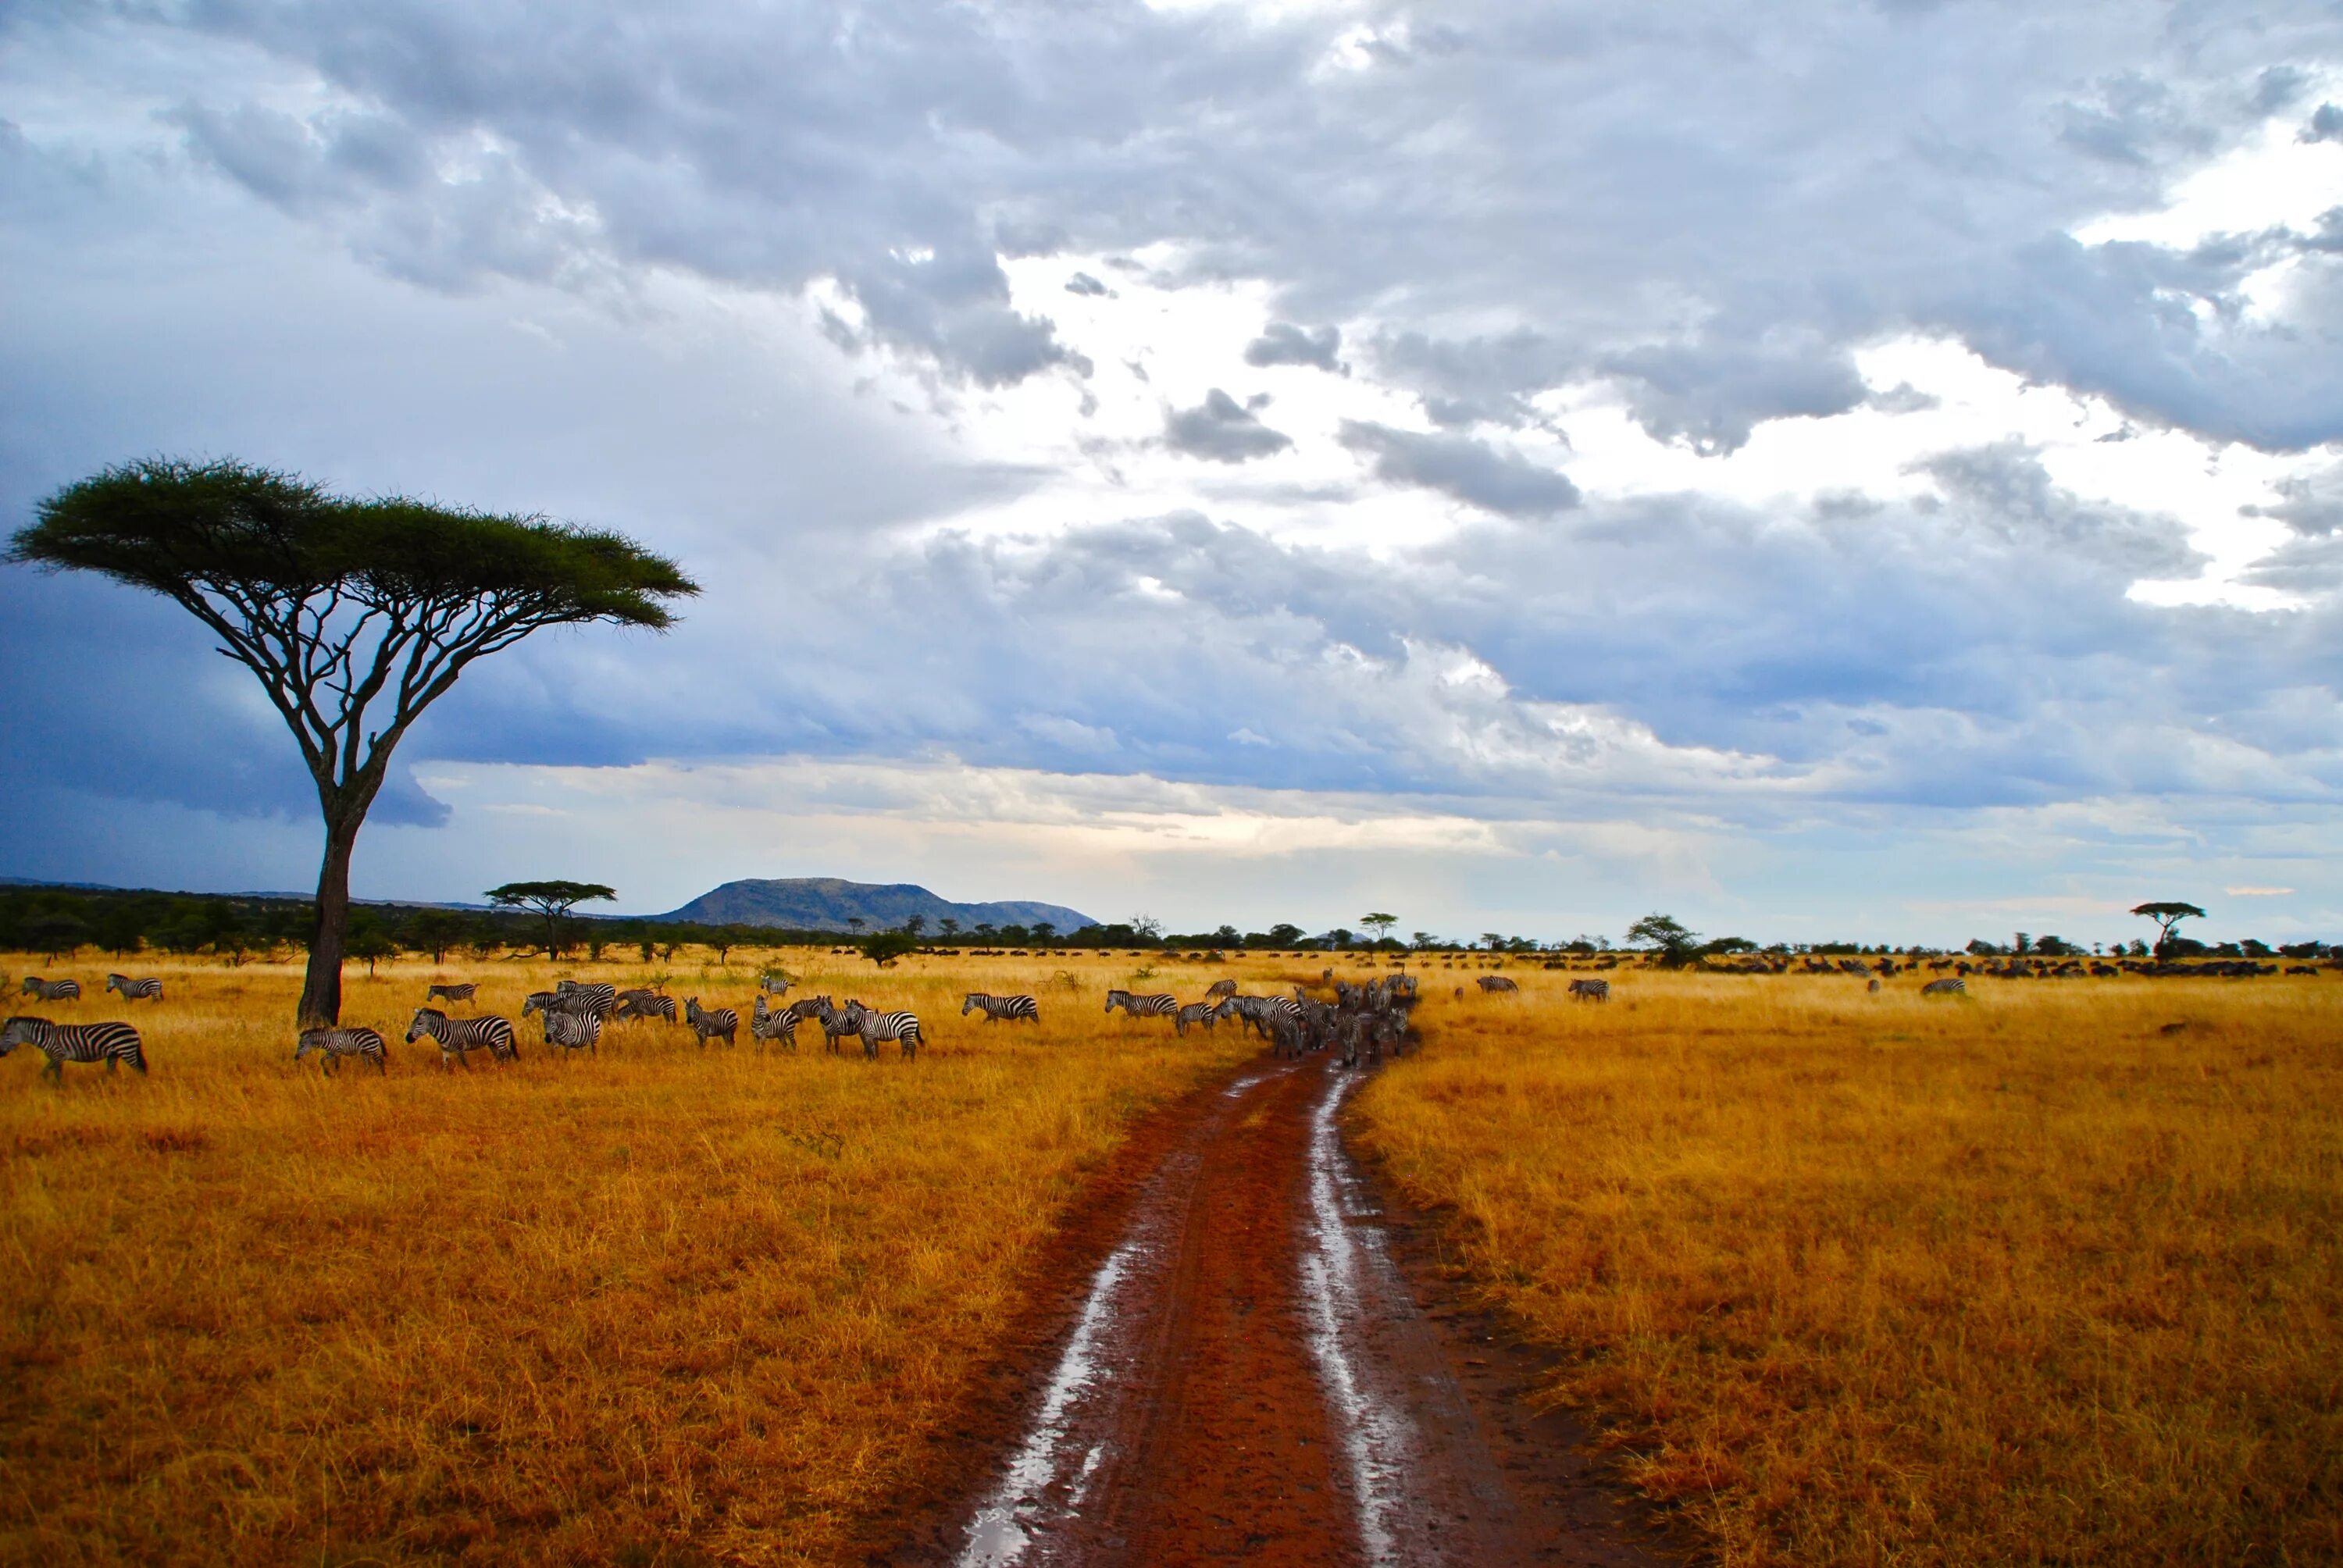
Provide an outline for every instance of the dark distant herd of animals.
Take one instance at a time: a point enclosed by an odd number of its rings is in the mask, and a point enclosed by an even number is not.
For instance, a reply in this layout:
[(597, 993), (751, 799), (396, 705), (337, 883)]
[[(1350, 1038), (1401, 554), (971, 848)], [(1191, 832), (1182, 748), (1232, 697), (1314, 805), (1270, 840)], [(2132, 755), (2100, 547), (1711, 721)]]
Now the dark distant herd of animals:
[[(1281, 1058), (1332, 1050), (1345, 1067), (1404, 1053), (1420, 985), (1414, 976), (1396, 972), (1355, 985), (1329, 968), (1318, 988), (1334, 993), (1331, 1003), (1296, 984), (1291, 996), (1239, 994), (1234, 980), (1219, 980), (1199, 1001), (1182, 1003), (1172, 994), (1109, 990), (1104, 1010), (1135, 1019), (1169, 1018), (1178, 1035), (1231, 1020), (1253, 1031)], [(2006, 958), (1997, 960), (1772, 959), (1753, 955), (1725, 969), (1742, 973), (1802, 973), (1865, 977), (1872, 992), (1882, 989), (1882, 978), (1926, 969), (1923, 996), (1962, 995), (1972, 975), (2031, 980), (2134, 975), (2246, 979), (2278, 970), (2249, 960), (2177, 964), (2160, 960)], [(548, 1052), (598, 1051), (606, 1023), (650, 1020), (689, 1028), (702, 1048), (712, 1039), (735, 1046), (743, 1019), (735, 1007), (703, 1007), (696, 996), (679, 1004), (659, 990), (564, 980), (523, 1000), (522, 1020), (537, 1015)], [(907, 1010), (881, 1010), (850, 997), (841, 1007), (825, 993), (775, 1006), (791, 982), (769, 975), (761, 981), (747, 1021), (751, 1041), (793, 1050), (800, 1023), (819, 1022), (829, 1051), (855, 1038), (870, 1059), (890, 1041), (910, 1060), (926, 1040), (919, 1016)], [(47, 1056), (45, 1073), (60, 1077), (65, 1061), (147, 1070), (137, 1030), (119, 1020), (66, 1024), (19, 1014), (0, 1028), (0, 1058), (26, 1044)], [(498, 1063), (518, 1059), (520, 1030), (501, 1015), (455, 1016), (444, 1008), (473, 1002), (476, 983), (432, 984), (404, 1033), (408, 1045), (427, 1039), (437, 1044), (443, 1071), (484, 1050)], [(345, 1026), (301, 1031), (293, 1060), (317, 1055), (327, 1074), (351, 1057), (387, 1072), (387, 1039), (371, 1027)], [(981, 1014), (985, 1022), (1040, 1021), (1035, 996), (976, 991), (965, 995), (960, 1015)], [(45, 1001), (79, 1000), (84, 991), (76, 980), (27, 977), (20, 993)], [(163, 981), (116, 973), (107, 976), (105, 994), (162, 1002)], [(1581, 975), (1566, 982), (1570, 1000), (1608, 1002), (1611, 980)], [(1515, 980), (1484, 972), (1474, 980), (1484, 995), (1516, 993)], [(2314, 965), (2288, 965), (2288, 975), (2319, 973)], [(1596, 969), (1617, 968), (1608, 957)]]

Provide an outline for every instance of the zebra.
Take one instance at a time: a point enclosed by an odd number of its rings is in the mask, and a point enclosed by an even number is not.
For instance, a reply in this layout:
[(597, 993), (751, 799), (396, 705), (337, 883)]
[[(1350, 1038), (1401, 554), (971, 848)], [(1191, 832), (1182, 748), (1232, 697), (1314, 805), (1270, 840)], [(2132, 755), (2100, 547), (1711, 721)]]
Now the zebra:
[(823, 1026), (826, 1049), (833, 1054), (839, 1051), (839, 1040), (859, 1031), (847, 1010), (835, 1007), (830, 996), (823, 994), (803, 999), (791, 1005), (791, 1010), (801, 1019), (809, 1017), (817, 1019)]
[(517, 1060), (518, 1054), (513, 1024), (496, 1014), (454, 1020), (439, 1009), (426, 1007), (417, 1010), (405, 1040), (409, 1045), (427, 1035), (439, 1044), (443, 1071), (448, 1070), (451, 1057), (469, 1070), (468, 1051), (485, 1047), (498, 1062)]
[(1483, 975), (1477, 978), (1477, 984), (1484, 992), (1493, 993), (1518, 991), (1518, 986), (1512, 979), (1501, 976)]
[(777, 997), (786, 995), (792, 982), (785, 977), (771, 972), (759, 976), (759, 990), (763, 995)]
[(64, 1061), (88, 1062), (106, 1060), (110, 1074), (125, 1060), (143, 1075), (147, 1069), (138, 1031), (125, 1022), (106, 1021), (75, 1025), (59, 1025), (43, 1019), (21, 1015), (10, 1018), (0, 1030), (0, 1056), (5, 1056), (18, 1044), (29, 1044), (40, 1049), (48, 1059), (45, 1072), (61, 1080)]
[(722, 1037), (729, 1046), (735, 1045), (739, 1021), (738, 1010), (731, 1009), (703, 1010), (696, 998), (688, 999), (685, 1007), (686, 1020), (696, 1033), (699, 1043), (703, 1049), (710, 1037)]
[(478, 988), (477, 982), (435, 983), (427, 990), (427, 1003), (442, 1000), (451, 1002), (469, 1002), (473, 1000)]
[(850, 998), (846, 1006), (845, 1014), (863, 1040), (866, 1056), (876, 1059), (880, 1041), (891, 1040), (899, 1042), (906, 1060), (913, 1059), (923, 1037), (918, 1017), (908, 1010), (880, 1013)]
[(1230, 1010), (1227, 1003), (1204, 1000), (1178, 1007), (1173, 1015), (1176, 1033), (1183, 1037), (1187, 1027), (1192, 1024), (1199, 1024), (1208, 1029), (1212, 1028), (1221, 1017), (1227, 1016)]
[(387, 1047), (380, 1033), (366, 1027), (314, 1028), (300, 1032), (294, 1059), (297, 1063), (313, 1050), (321, 1054), (321, 1075), (336, 1073), (340, 1058), (353, 1055), (372, 1062), (387, 1077)]
[(1234, 995), (1237, 990), (1237, 982), (1232, 979), (1224, 978), (1210, 986), (1205, 994), (1205, 1000), (1212, 1001)]
[(1296, 1001), (1282, 997), (1234, 995), (1227, 1000), (1238, 1018), (1265, 1039), (1270, 1038), (1273, 1030), (1282, 1020), (1290, 1019), (1298, 1023), (1302, 1010)]
[(1111, 1012), (1120, 1005), (1125, 1011), (1127, 1017), (1175, 1016), (1181, 1008), (1175, 997), (1168, 993), (1159, 993), (1136, 995), (1125, 990), (1110, 990), (1106, 995), (1105, 1011)]
[(159, 978), (153, 977), (136, 979), (115, 973), (109, 973), (106, 987), (108, 992), (118, 991), (126, 1000), (146, 999), (160, 1000), (164, 998), (163, 984)]
[(769, 1009), (765, 993), (759, 992), (754, 1000), (754, 1009), (750, 1022), (750, 1034), (758, 1041), (776, 1040), (793, 1051), (795, 1047), (795, 1033), (799, 1017), (793, 1007)]
[(567, 1011), (590, 1011), (598, 1019), (608, 1018), (616, 1004), (616, 987), (604, 983), (582, 983), (572, 980), (557, 981), (556, 993), (563, 999), (559, 1005)]
[(612, 1016), (618, 1020), (659, 1018), (671, 1024), (678, 1020), (677, 1004), (673, 999), (645, 990), (629, 991), (620, 994)]
[(65, 1000), (78, 1000), (83, 993), (78, 981), (72, 980), (50, 980), (36, 977), (27, 977), (23, 983), (20, 993), (34, 996), (45, 1001), (54, 1001)]
[(1610, 998), (1610, 985), (1607, 979), (1578, 978), (1569, 981), (1569, 996), (1572, 1000), (1592, 1000), (1607, 1002)]
[(544, 1039), (548, 1047), (559, 1046), (573, 1050), (583, 1048), (597, 1055), (603, 1022), (601, 1016), (592, 1011), (569, 1010), (557, 1007), (546, 1010), (543, 1017)]
[(1038, 1002), (1031, 994), (1000, 995), (978, 992), (966, 994), (962, 1012), (963, 1017), (972, 1010), (982, 1010), (988, 1021), (1018, 1020), (1039, 1021)]
[(1966, 980), (1959, 978), (1946, 978), (1931, 980), (1923, 986), (1921, 994), (1925, 996), (1933, 995), (1966, 995)]

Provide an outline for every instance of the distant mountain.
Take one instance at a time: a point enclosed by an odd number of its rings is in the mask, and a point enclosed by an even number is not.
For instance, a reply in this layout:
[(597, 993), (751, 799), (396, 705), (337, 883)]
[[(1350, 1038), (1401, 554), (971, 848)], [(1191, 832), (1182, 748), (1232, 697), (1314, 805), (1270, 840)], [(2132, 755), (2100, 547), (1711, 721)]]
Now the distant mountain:
[(922, 917), (931, 931), (943, 917), (957, 920), (964, 929), (981, 924), (1030, 926), (1048, 920), (1062, 934), (1100, 923), (1091, 918), (1063, 906), (1020, 900), (966, 904), (947, 900), (922, 887), (910, 884), (874, 885), (828, 878), (746, 879), (725, 883), (658, 920), (849, 931), (848, 919), (859, 916), (871, 930), (897, 928), (910, 916)]

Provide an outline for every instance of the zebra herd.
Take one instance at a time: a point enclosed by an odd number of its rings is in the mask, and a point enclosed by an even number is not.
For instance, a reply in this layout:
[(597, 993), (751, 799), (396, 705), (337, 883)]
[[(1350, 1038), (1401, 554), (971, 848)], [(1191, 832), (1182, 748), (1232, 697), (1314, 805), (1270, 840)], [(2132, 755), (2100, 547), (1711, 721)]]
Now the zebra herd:
[[(64, 1062), (105, 1063), (110, 1073), (125, 1062), (142, 1074), (148, 1070), (142, 1040), (135, 1027), (118, 1020), (65, 1025), (30, 1015), (16, 1015), (0, 1026), (0, 1059), (22, 1044), (40, 1049), (47, 1060), (44, 1073), (61, 1080)], [(45, 1001), (78, 1000), (83, 995), (79, 982), (71, 979), (51, 980), (36, 976), (25, 978), (19, 993)], [(130, 1000), (163, 1000), (163, 987), (160, 979), (109, 974), (105, 990)]]
[(1209, 1028), (1232, 1018), (1258, 1033), (1276, 1056), (1299, 1058), (1303, 1052), (1336, 1049), (1341, 1065), (1350, 1067), (1380, 1060), (1386, 1050), (1396, 1056), (1403, 1053), (1410, 1037), (1409, 1017), (1419, 998), (1414, 977), (1395, 973), (1358, 985), (1331, 976), (1326, 977), (1336, 995), (1332, 1004), (1312, 996), (1308, 988), (1296, 984), (1292, 996), (1239, 994), (1234, 980), (1215, 981), (1202, 1001), (1182, 1004), (1171, 993), (1136, 993), (1121, 988), (1108, 990), (1104, 1011), (1121, 1010), (1130, 1018), (1170, 1017), (1182, 1036), (1192, 1023)]

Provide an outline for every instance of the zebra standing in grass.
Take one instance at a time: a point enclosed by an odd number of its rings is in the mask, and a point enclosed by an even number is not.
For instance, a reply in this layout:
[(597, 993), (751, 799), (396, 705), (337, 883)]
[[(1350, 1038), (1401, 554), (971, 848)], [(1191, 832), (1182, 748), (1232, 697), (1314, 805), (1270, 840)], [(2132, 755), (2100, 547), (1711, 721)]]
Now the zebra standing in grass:
[(478, 988), (477, 982), (435, 983), (427, 990), (427, 1002), (443, 1000), (452, 1002), (469, 1002), (473, 1000)]
[(686, 1020), (696, 1033), (699, 1044), (704, 1049), (709, 1038), (722, 1037), (729, 1046), (736, 1045), (739, 1022), (738, 1010), (731, 1009), (703, 1010), (695, 997), (688, 1000), (685, 1005)]
[(598, 1014), (587, 1010), (574, 1010), (558, 1007), (545, 1010), (543, 1019), (544, 1039), (548, 1048), (558, 1046), (572, 1050), (584, 1048), (597, 1055), (604, 1021)]
[(1002, 995), (977, 992), (965, 996), (962, 1012), (963, 1017), (972, 1010), (982, 1010), (988, 1021), (1039, 1021), (1038, 1002), (1031, 994)]
[(795, 1032), (799, 1017), (793, 1006), (778, 1009), (769, 1009), (765, 994), (761, 991), (754, 1000), (754, 1008), (749, 1027), (752, 1039), (759, 1041), (773, 1040), (793, 1051), (796, 1044)]
[(1205, 994), (1205, 1000), (1213, 1001), (1234, 995), (1237, 990), (1236, 980), (1225, 978), (1210, 986)]
[(670, 1024), (678, 1021), (677, 1005), (673, 999), (646, 989), (619, 993), (612, 1016), (618, 1020), (660, 1018)]
[(1136, 994), (1123, 990), (1110, 990), (1106, 996), (1105, 1011), (1111, 1012), (1120, 1005), (1131, 1018), (1176, 1016), (1181, 1006), (1171, 993)]
[(598, 1020), (607, 1019), (615, 1007), (617, 993), (615, 986), (605, 983), (582, 983), (572, 980), (557, 981), (556, 992), (562, 1000), (559, 1004), (563, 1010), (577, 1012), (590, 1012)]
[(1512, 979), (1502, 976), (1484, 975), (1478, 977), (1476, 983), (1484, 992), (1494, 993), (1518, 991), (1518, 986)]
[(802, 999), (791, 1006), (800, 1018), (811, 1017), (820, 1020), (824, 1030), (826, 1049), (833, 1054), (839, 1051), (839, 1040), (846, 1036), (858, 1033), (858, 1028), (846, 1010), (836, 1008), (828, 994)]
[(376, 1065), (379, 1072), (387, 1076), (387, 1046), (380, 1033), (369, 1028), (360, 1027), (315, 1028), (300, 1032), (294, 1059), (297, 1063), (312, 1051), (321, 1053), (321, 1075), (336, 1073), (340, 1058), (355, 1055)]
[(406, 1034), (406, 1042), (411, 1044), (427, 1035), (440, 1046), (442, 1070), (449, 1070), (450, 1059), (459, 1061), (469, 1070), (468, 1052), (485, 1047), (499, 1063), (518, 1059), (515, 1031), (510, 1021), (500, 1016), (491, 1015), (453, 1020), (441, 1010), (427, 1007), (417, 1010)]
[(1921, 990), (1921, 995), (1966, 995), (1966, 980), (1959, 978), (1945, 978), (1932, 980), (1924, 985)]
[(106, 991), (120, 993), (126, 1000), (143, 999), (160, 1000), (164, 998), (163, 984), (159, 978), (153, 977), (136, 979), (115, 973), (108, 973)]
[(1203, 1001), (1179, 1006), (1173, 1015), (1176, 1033), (1183, 1038), (1187, 1027), (1196, 1023), (1209, 1030), (1232, 1010), (1227, 1002)]
[(126, 1023), (112, 1021), (62, 1026), (42, 1019), (21, 1015), (9, 1019), (0, 1032), (0, 1058), (20, 1044), (36, 1046), (48, 1059), (45, 1072), (62, 1080), (62, 1064), (68, 1060), (85, 1063), (105, 1060), (111, 1073), (125, 1060), (143, 1075), (147, 1070), (141, 1040), (136, 1030)]
[(1568, 993), (1572, 1001), (1589, 1000), (1607, 1002), (1610, 998), (1610, 984), (1607, 979), (1576, 978), (1569, 981)]
[(36, 977), (27, 977), (21, 987), (22, 994), (33, 995), (45, 1001), (77, 1000), (82, 996), (82, 990), (78, 981), (72, 980), (50, 980)]
[(844, 1013), (862, 1039), (867, 1058), (876, 1059), (880, 1041), (898, 1040), (906, 1060), (913, 1058), (923, 1038), (918, 1016), (907, 1010), (880, 1013), (850, 998)]

